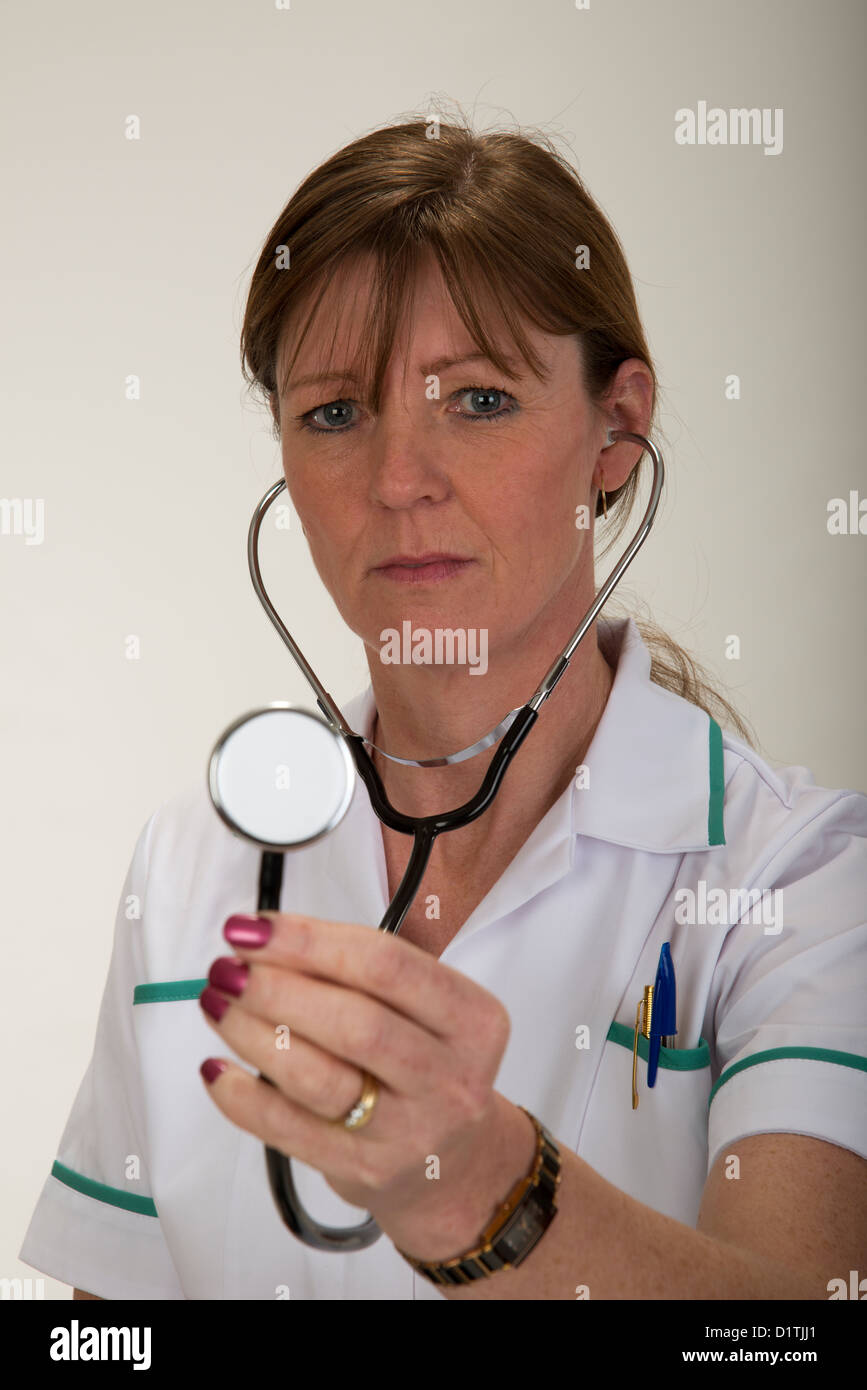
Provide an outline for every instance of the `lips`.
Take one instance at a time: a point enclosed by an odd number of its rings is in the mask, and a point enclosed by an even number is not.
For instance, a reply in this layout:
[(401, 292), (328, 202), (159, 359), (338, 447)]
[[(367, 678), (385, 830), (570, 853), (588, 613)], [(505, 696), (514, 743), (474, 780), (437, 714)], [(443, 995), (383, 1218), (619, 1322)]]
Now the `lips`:
[(472, 559), (440, 552), (430, 552), (420, 555), (399, 555), (391, 557), (371, 572), (385, 579), (405, 584), (424, 584), (437, 583), (451, 579), (465, 570), (474, 563)]
[(380, 569), (390, 568), (395, 566), (415, 568), (428, 564), (453, 562), (462, 563), (466, 562), (467, 558), (459, 555), (439, 552), (430, 552), (419, 555), (397, 555), (390, 557), (375, 568)]

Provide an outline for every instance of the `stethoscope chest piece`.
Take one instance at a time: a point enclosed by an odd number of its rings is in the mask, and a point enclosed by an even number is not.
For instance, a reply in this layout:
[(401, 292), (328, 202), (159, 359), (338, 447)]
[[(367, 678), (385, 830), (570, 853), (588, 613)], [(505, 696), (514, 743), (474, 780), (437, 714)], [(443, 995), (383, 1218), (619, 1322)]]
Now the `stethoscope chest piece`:
[(262, 849), (278, 853), (316, 841), (338, 825), (351, 802), (357, 771), (344, 741), (321, 716), (302, 708), (280, 702), (249, 712), (233, 722), (218, 739), (210, 756), (208, 782), (211, 799), (220, 817), (232, 831)]

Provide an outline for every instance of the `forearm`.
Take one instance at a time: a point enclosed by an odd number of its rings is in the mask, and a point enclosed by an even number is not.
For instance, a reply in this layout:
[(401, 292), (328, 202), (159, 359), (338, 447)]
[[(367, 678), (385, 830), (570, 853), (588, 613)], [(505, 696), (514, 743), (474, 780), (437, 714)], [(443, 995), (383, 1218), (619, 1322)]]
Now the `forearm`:
[[(514, 1269), (502, 1270), (467, 1285), (439, 1288), (447, 1299), (470, 1300), (680, 1299), (813, 1299), (826, 1297), (820, 1282), (753, 1253), (722, 1242), (642, 1204), (607, 1181), (558, 1139), (562, 1165), (555, 1218), (530, 1254)], [(504, 1129), (492, 1151), (492, 1182), (505, 1194), (509, 1184), (528, 1171), (526, 1117), (514, 1107), (504, 1114)], [(472, 1216), (467, 1210), (466, 1241), (455, 1250), (403, 1246), (419, 1258), (444, 1260), (473, 1247), (492, 1210), (484, 1201)], [(514, 1174), (504, 1182), (503, 1154), (515, 1154)], [(491, 1192), (483, 1178), (476, 1191)]]

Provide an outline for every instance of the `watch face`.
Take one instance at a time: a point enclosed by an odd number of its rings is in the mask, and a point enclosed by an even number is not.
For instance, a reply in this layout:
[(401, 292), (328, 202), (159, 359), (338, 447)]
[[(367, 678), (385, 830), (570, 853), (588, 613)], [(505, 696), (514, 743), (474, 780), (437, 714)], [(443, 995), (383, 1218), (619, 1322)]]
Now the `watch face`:
[(549, 1222), (544, 1219), (545, 1214), (541, 1211), (537, 1201), (528, 1199), (515, 1215), (514, 1221), (509, 1225), (508, 1231), (496, 1242), (494, 1247), (499, 1255), (511, 1263), (515, 1263), (532, 1249)]

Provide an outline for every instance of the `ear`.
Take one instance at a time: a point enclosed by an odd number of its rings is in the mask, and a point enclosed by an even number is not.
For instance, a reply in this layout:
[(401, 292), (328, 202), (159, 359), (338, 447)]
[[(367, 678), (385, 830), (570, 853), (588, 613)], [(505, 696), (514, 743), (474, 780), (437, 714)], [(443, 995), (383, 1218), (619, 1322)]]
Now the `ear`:
[[(610, 428), (646, 435), (653, 408), (654, 390), (653, 378), (646, 364), (640, 359), (629, 359), (620, 364), (615, 380), (604, 401), (605, 424)], [(607, 447), (603, 433), (602, 444), (595, 465), (594, 480), (604, 475), (606, 492), (614, 492), (623, 486), (642, 454), (642, 446), (626, 441), (618, 441)]]
[[(637, 461), (636, 446), (626, 441), (620, 442), (616, 441), (607, 446), (603, 437), (603, 443), (598, 456), (594, 473), (594, 484), (598, 487), (603, 485), (603, 477), (605, 489), (609, 493), (618, 491), (625, 483)], [(627, 429), (631, 426), (615, 422), (608, 427), (614, 430), (619, 429)]]

